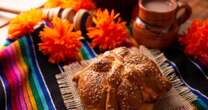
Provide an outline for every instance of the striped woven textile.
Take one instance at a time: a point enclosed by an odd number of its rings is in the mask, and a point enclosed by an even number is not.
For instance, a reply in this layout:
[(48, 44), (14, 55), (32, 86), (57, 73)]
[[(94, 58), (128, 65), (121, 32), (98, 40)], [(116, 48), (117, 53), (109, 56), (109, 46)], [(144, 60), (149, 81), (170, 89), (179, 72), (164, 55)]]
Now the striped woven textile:
[[(38, 36), (38, 31), (32, 34), (22, 37), (18, 40), (12, 43), (0, 51), (0, 78), (1, 82), (0, 86), (4, 88), (0, 88), (4, 94), (1, 94), (0, 101), (1, 99), (1, 110), (7, 109), (8, 110), (57, 110), (55, 109), (61, 110), (65, 109), (55, 78), (55, 74), (60, 73), (62, 70), (61, 66), (57, 64), (51, 64), (46, 60), (48, 60), (47, 56), (44, 56), (38, 49), (37, 45), (40, 40)], [(95, 53), (89, 47), (88, 43), (86, 41), (82, 41), (83, 45), (80, 51), (83, 59), (89, 59), (95, 56)]]
[(7, 100), (6, 104), (9, 110), (10, 109), (14, 110), (18, 110), (35, 109), (33, 110), (42, 109), (51, 109), (51, 110), (55, 109), (54, 103), (52, 102), (51, 98), (51, 94), (50, 94), (46, 85), (43, 79), (43, 75), (41, 73), (40, 69), (37, 64), (37, 60), (33, 50), (32, 41), (26, 37), (24, 37), (20, 39), (21, 40), (15, 42), (3, 50), (0, 54), (0, 58), (1, 64), (0, 62), (1, 74), (1, 78), (3, 79), (6, 95)]

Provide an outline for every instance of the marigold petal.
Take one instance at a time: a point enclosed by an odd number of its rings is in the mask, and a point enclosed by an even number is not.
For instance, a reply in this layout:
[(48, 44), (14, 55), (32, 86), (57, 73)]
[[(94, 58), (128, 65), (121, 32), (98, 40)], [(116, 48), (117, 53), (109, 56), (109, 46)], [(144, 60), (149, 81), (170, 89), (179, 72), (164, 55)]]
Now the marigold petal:
[(191, 26), (188, 28), (188, 32), (184, 35), (180, 37), (179, 41), (182, 46), (184, 46), (184, 50), (186, 54), (191, 56), (196, 59), (197, 59), (203, 63), (204, 64), (208, 66), (208, 41), (208, 19), (204, 20), (203, 20), (195, 19), (197, 20), (193, 20)]
[(91, 10), (95, 8), (96, 7), (95, 4), (92, 0), (47, 0), (47, 1), (44, 6), (44, 7), (49, 8), (57, 7), (68, 8), (72, 8), (76, 11), (78, 11), (80, 9), (84, 9)]
[(95, 22), (95, 27), (92, 27), (88, 28), (88, 32), (87, 35), (92, 39), (92, 43), (90, 44), (94, 47), (98, 45), (101, 50), (112, 49), (116, 47), (121, 45), (122, 43), (126, 41), (127, 37), (129, 36), (128, 31), (125, 25), (125, 22), (121, 22), (121, 20), (116, 21), (116, 19), (118, 16), (118, 14), (115, 15), (115, 13), (113, 9), (109, 14), (109, 12), (106, 8), (104, 11), (101, 11), (101, 9), (98, 9), (95, 14), (93, 18), (94, 24)]
[(19, 15), (10, 21), (8, 31), (10, 40), (11, 39), (16, 38), (20, 37), (20, 36), (33, 31), (33, 27), (39, 22), (45, 18), (45, 17), (42, 12), (41, 10), (37, 9), (31, 9), (31, 10), (24, 12)]
[(58, 63), (64, 61), (71, 58), (77, 58), (75, 57), (79, 56), (79, 50), (81, 47), (81, 41), (80, 43), (81, 36), (81, 32), (79, 31), (73, 32), (72, 29), (73, 25), (67, 21), (64, 21), (58, 18), (54, 18), (52, 21), (52, 27), (45, 27), (40, 33), (41, 38), (41, 42), (39, 44), (39, 48), (43, 53), (44, 54), (49, 56), (49, 62), (54, 63)]

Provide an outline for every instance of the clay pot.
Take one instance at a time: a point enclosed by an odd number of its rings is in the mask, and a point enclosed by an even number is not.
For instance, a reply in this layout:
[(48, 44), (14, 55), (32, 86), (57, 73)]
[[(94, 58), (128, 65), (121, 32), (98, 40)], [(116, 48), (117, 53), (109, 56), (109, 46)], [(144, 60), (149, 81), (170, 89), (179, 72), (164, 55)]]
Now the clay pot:
[(177, 39), (177, 33), (179, 29), (179, 25), (177, 24), (172, 25), (170, 29), (166, 30), (166, 32), (162, 33), (153, 31), (149, 29), (147, 29), (143, 26), (138, 24), (139, 23), (134, 22), (133, 24), (133, 28), (132, 30), (134, 38), (137, 42), (138, 43), (144, 45), (149, 48), (161, 49), (164, 48), (170, 47)]
[[(172, 45), (177, 39), (177, 35), (180, 25), (186, 21), (190, 16), (192, 11), (191, 12), (191, 8), (188, 4), (174, 0), (157, 0), (160, 1), (170, 2), (172, 5), (171, 10), (167, 11), (160, 11), (162, 12), (147, 9), (144, 5), (146, 3), (152, 0), (140, 0), (139, 2), (138, 9), (138, 13), (139, 11), (137, 18), (133, 21), (132, 26), (133, 30), (132, 28), (133, 35), (136, 40), (139, 44), (142, 44), (150, 48), (158, 48), (156, 49), (166, 48)], [(178, 18), (177, 15), (180, 10), (185, 10)]]

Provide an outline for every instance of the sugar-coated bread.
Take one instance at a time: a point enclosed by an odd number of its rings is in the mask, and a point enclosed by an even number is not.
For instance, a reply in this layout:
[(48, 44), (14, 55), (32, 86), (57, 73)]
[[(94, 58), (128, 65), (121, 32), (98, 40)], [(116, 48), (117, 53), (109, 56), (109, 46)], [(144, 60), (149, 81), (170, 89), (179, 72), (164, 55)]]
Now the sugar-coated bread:
[(157, 65), (153, 61), (143, 54), (137, 49), (133, 48), (120, 47), (110, 51), (104, 53), (96, 58), (96, 60), (75, 75), (73, 79), (77, 84), (78, 93), (84, 106), (86, 110), (152, 110), (154, 102), (168, 91), (169, 91), (171, 87), (171, 83), (162, 75)]

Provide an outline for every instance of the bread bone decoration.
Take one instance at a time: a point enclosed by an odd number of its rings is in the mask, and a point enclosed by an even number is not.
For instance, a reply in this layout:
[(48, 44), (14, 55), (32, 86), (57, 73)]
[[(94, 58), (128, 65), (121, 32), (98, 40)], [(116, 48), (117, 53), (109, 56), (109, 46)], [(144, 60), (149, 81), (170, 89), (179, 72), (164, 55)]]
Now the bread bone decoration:
[[(80, 63), (74, 63), (64, 67), (65, 72), (57, 75), (56, 77), (66, 106), (67, 110), (176, 110), (180, 109), (193, 110), (193, 108), (189, 103), (197, 98), (185, 87), (183, 85), (177, 77), (175, 77), (175, 73), (172, 68), (165, 63), (166, 59), (161, 53), (157, 51), (151, 52), (141, 45), (139, 49), (135, 48), (130, 48), (121, 47), (105, 53), (90, 61), (84, 61)], [(171, 85), (172, 82), (173, 87), (170, 91)], [(180, 96), (179, 94), (183, 93), (187, 93)], [(169, 82), (166, 78), (167, 77), (171, 82)], [(181, 91), (175, 91), (179, 89)]]

